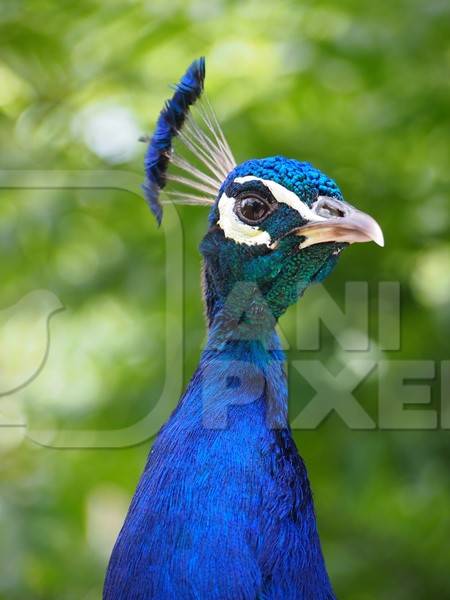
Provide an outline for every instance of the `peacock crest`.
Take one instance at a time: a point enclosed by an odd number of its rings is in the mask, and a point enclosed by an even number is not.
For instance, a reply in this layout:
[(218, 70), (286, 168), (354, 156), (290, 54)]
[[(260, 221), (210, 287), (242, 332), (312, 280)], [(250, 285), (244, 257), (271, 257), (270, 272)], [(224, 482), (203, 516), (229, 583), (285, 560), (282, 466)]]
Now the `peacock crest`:
[[(160, 199), (162, 189), (174, 203), (213, 206), (223, 181), (237, 164), (212, 106), (204, 92), (205, 68), (205, 59), (202, 57), (191, 64), (175, 88), (172, 98), (166, 101), (165, 105), (159, 116), (153, 136), (150, 141), (145, 159), (146, 181), (143, 188), (151, 209), (160, 224), (165, 200)], [(169, 181), (179, 185), (179, 189), (167, 191), (166, 186)], [(185, 153), (194, 157), (201, 165), (203, 170), (197, 167), (191, 159), (185, 157)], [(181, 151), (174, 149), (175, 138), (179, 139)], [(195, 115), (190, 109), (195, 104)], [(169, 172), (170, 165), (176, 168)]]

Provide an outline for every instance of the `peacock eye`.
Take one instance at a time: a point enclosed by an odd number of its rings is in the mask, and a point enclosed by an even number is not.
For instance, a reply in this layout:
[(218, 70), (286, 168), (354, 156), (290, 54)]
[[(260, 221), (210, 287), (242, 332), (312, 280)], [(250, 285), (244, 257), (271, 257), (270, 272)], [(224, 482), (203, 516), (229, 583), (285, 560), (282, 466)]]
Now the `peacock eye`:
[(258, 224), (268, 215), (271, 210), (270, 204), (265, 200), (256, 196), (247, 196), (237, 201), (235, 211), (238, 217), (244, 222), (250, 224)]

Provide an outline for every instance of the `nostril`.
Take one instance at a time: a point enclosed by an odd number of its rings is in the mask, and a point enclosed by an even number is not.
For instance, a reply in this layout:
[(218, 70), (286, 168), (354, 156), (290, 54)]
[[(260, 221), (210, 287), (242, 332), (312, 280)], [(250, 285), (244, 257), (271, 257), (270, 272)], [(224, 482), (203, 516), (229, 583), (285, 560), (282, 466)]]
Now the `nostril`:
[(319, 208), (318, 213), (320, 216), (327, 217), (344, 217), (345, 215), (344, 211), (341, 210), (335, 207), (330, 206), (328, 205), (324, 205)]
[(337, 205), (337, 200), (336, 202), (329, 198), (325, 198), (323, 197), (318, 199), (318, 201), (315, 206), (315, 212), (320, 216), (326, 218), (340, 218), (344, 217), (346, 213), (344, 209)]

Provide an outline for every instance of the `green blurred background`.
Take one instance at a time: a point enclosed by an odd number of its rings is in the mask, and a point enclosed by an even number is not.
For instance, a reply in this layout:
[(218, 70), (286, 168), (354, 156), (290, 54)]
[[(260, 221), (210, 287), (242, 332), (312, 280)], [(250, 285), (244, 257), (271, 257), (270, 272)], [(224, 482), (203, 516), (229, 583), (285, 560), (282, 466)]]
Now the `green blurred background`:
[[(298, 336), (322, 296), (313, 290), (281, 320), (290, 360), (319, 359), (335, 373), (352, 358), (433, 361), (435, 380), (421, 382), (431, 387), (431, 405), (417, 408), (440, 411), (440, 362), (448, 357), (450, 266), (448, 179), (450, 8), (444, 0), (404, 0), (377, 3), (368, 0), (232, 2), (227, 0), (74, 2), (3, 0), (0, 13), (0, 142), (2, 146), (0, 204), (0, 394), (0, 598), (7, 600), (92, 600), (99, 598), (107, 559), (146, 458), (157, 421), (172, 407), (196, 364), (205, 336), (200, 287), (198, 246), (206, 226), (206, 209), (183, 207), (169, 210), (166, 225), (159, 231), (135, 185), (141, 177), (144, 146), (135, 140), (151, 130), (169, 87), (197, 55), (207, 56), (207, 89), (238, 160), (279, 153), (308, 160), (337, 180), (347, 199), (375, 216), (385, 231), (386, 249), (367, 244), (347, 250), (325, 288), (342, 308), (346, 281), (368, 281), (370, 353), (344, 352), (333, 334), (324, 327), (320, 352), (299, 351)], [(337, 595), (348, 600), (450, 598), (449, 433), (441, 428), (415, 431), (351, 430), (334, 414), (314, 431), (295, 431), (296, 440), (310, 471), (325, 554)], [(385, 352), (376, 344), (379, 319), (378, 288), (379, 281), (399, 281), (401, 286), (401, 348)], [(379, 382), (390, 370), (376, 369), (354, 394), (377, 423)], [(293, 420), (314, 392), (290, 365), (290, 409)], [(66, 308), (50, 319), (51, 342), (47, 364), (33, 382), (12, 394), (11, 390), (34, 373), (46, 348), (45, 318), (61, 304)], [(109, 444), (129, 447), (102, 448), (105, 431), (131, 426), (150, 413), (140, 429)], [(165, 388), (170, 392), (158, 419), (152, 411)], [(87, 441), (93, 448), (53, 448), (77, 439)], [(173, 278), (166, 286), (166, 263), (175, 252)], [(359, 335), (357, 323), (348, 334)]]

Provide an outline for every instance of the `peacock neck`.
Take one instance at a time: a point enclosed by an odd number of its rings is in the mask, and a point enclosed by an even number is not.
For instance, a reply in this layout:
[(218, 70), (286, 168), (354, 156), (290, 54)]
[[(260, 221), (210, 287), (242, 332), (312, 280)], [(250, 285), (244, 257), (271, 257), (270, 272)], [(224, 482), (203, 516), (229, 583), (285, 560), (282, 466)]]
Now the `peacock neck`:
[[(261, 498), (261, 504), (252, 508), (251, 515), (258, 514), (265, 524), (258, 532), (258, 544), (264, 549), (276, 547), (291, 526), (297, 524), (294, 546), (298, 556), (294, 561), (304, 586), (301, 597), (334, 600), (324, 562), (318, 535), (311, 491), (306, 469), (292, 438), (287, 417), (287, 384), (284, 366), (284, 356), (279, 339), (274, 329), (260, 328), (249, 332), (247, 327), (231, 326), (228, 311), (217, 310), (208, 330), (208, 341), (199, 365), (200, 378), (196, 378), (198, 389), (202, 390), (202, 429), (206, 428), (207, 453), (212, 454), (218, 447), (220, 456), (210, 462), (212, 470), (217, 469), (220, 476), (224, 468), (224, 456), (228, 454), (230, 472), (248, 472), (256, 488), (250, 488), (249, 497)], [(290, 514), (289, 519), (275, 523), (267, 515)], [(268, 580), (264, 587), (271, 593), (271, 584)], [(279, 547), (280, 556), (284, 556), (284, 547)], [(242, 481), (243, 490), (250, 484)], [(266, 525), (270, 533), (265, 537)]]
[(285, 357), (277, 334), (273, 326), (268, 328), (265, 322), (258, 326), (236, 317), (229, 305), (216, 311), (208, 329), (208, 340), (200, 361), (199, 369), (202, 374), (203, 386), (209, 390), (214, 389), (217, 393), (207, 392), (211, 399), (213, 413), (217, 407), (227, 405), (234, 413), (253, 418), (252, 414), (263, 413), (267, 429), (287, 428), (287, 386), (284, 365)]
[[(208, 339), (197, 369), (175, 413), (163, 429), (152, 454), (152, 462), (160, 460), (167, 469), (173, 486), (181, 481), (190, 503), (199, 504), (203, 513), (219, 511), (218, 521), (225, 514), (238, 516), (263, 576), (261, 597), (293, 597), (291, 588), (279, 589), (277, 581), (298, 581), (298, 597), (329, 600), (333, 598), (321, 551), (307, 471), (292, 438), (287, 417), (287, 385), (282, 348), (274, 327), (276, 320), (254, 319), (259, 313), (250, 311), (253, 321), (247, 319), (248, 311), (210, 296)], [(210, 497), (215, 499), (209, 510), (204, 509)], [(269, 575), (264, 575), (267, 564), (273, 563)], [(289, 553), (285, 547), (285, 540), (290, 538)]]
[(204, 297), (209, 329), (216, 341), (224, 339), (258, 340), (265, 344), (270, 343), (277, 320), (280, 315), (274, 308), (256, 281), (247, 280), (243, 281), (230, 281), (223, 277), (218, 276), (207, 260), (205, 259), (203, 267)]
[(204, 293), (208, 324), (208, 340), (199, 365), (206, 387), (221, 388), (219, 404), (252, 403), (255, 412), (263, 410), (268, 427), (274, 429), (287, 428), (287, 390), (284, 363), (285, 358), (275, 328), (277, 320), (256, 282), (246, 281), (231, 284), (222, 277), (218, 277), (209, 260), (204, 260)]

